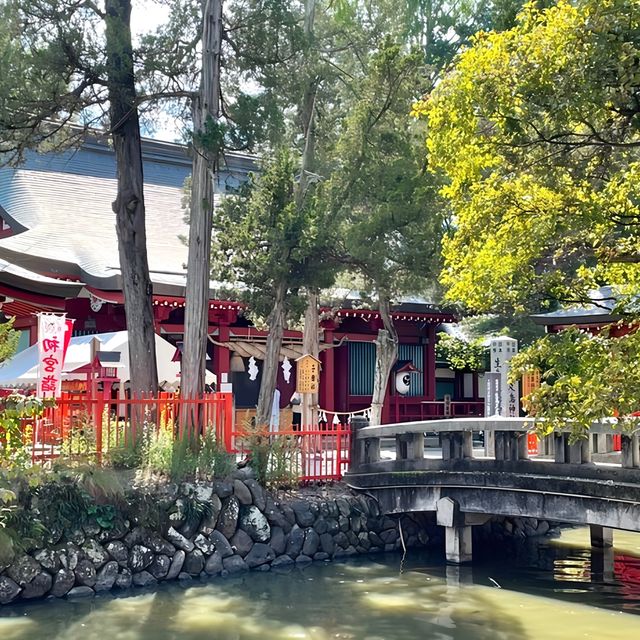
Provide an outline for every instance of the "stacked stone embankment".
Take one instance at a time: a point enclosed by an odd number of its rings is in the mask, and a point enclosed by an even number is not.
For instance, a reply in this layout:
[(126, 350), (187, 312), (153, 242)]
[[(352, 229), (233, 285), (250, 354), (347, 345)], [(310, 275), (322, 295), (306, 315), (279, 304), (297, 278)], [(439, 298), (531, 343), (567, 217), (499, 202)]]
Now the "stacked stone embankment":
[(49, 546), (15, 557), (9, 566), (0, 566), (0, 604), (46, 597), (84, 597), (107, 591), (152, 586), (162, 581), (180, 580), (227, 575), (249, 570), (266, 571), (282, 566), (322, 561), (353, 555), (396, 550), (403, 544), (408, 547), (427, 544), (429, 537), (420, 516), (403, 516), (400, 520), (381, 515), (375, 501), (363, 495), (344, 495), (328, 498), (315, 495), (282, 499), (264, 490), (255, 479), (239, 472), (235, 478), (206, 484), (165, 485), (157, 499), (167, 506), (168, 525), (155, 528), (141, 525), (143, 517), (117, 521), (114, 526), (103, 528), (94, 523), (78, 528)]

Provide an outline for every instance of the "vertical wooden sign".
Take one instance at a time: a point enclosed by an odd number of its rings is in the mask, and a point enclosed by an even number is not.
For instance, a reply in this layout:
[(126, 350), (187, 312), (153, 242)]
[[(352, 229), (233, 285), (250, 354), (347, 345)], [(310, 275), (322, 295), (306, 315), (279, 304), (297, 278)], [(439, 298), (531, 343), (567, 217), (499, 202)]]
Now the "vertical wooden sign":
[(301, 394), (310, 393), (318, 393), (319, 389), (320, 373), (320, 360), (309, 354), (305, 354), (296, 360), (296, 391)]

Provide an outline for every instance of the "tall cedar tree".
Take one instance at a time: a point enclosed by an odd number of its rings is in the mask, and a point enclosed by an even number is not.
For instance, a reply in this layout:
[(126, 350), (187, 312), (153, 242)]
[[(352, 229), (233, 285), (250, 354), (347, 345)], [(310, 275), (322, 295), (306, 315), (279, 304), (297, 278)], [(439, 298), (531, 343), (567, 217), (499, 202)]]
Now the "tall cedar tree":
[(3, 73), (0, 82), (0, 148), (4, 161), (19, 162), (27, 149), (45, 146), (50, 149), (63, 148), (82, 136), (84, 127), (70, 128), (69, 123), (92, 124), (106, 118), (114, 146), (117, 168), (117, 194), (113, 204), (115, 214), (129, 341), (132, 392), (153, 392), (157, 390), (155, 346), (150, 280), (147, 260), (142, 161), (130, 20), (131, 0), (106, 0), (102, 12), (94, 3), (65, 0), (16, 1), (8, 0), (0, 9), (0, 44)]

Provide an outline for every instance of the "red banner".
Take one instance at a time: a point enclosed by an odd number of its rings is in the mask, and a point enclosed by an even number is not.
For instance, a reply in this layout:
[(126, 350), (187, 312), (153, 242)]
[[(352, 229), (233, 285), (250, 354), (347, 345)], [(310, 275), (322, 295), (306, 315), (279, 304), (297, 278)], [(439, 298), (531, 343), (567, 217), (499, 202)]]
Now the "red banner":
[(42, 397), (57, 397), (61, 394), (62, 371), (67, 344), (67, 334), (70, 340), (71, 333), (68, 329), (65, 315), (45, 314), (38, 314), (38, 379), (37, 396)]

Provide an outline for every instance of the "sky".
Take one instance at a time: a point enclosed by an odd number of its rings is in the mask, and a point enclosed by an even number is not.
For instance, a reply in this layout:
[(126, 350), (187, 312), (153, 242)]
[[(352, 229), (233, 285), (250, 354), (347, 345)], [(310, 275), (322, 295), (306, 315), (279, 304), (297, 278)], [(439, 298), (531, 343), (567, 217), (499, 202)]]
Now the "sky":
[[(132, 32), (134, 40), (138, 37), (144, 34), (154, 30), (168, 18), (170, 10), (170, 0), (133, 0), (131, 20)], [(143, 126), (142, 135), (146, 137), (150, 137), (155, 139), (172, 142), (181, 141), (181, 137), (180, 132), (174, 119), (168, 115), (159, 122), (155, 122), (156, 130), (153, 132), (145, 131)]]

